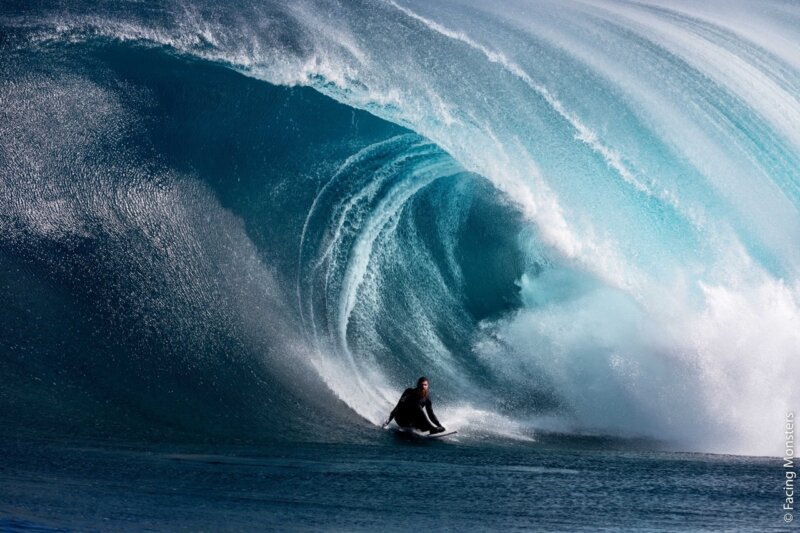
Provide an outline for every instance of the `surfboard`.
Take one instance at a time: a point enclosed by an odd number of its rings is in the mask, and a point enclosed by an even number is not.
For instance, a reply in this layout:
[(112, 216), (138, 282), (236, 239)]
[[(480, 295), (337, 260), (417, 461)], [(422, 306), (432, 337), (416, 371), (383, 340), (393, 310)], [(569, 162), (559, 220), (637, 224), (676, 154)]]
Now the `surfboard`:
[(431, 434), (414, 429), (410, 428), (405, 428), (399, 427), (395, 430), (401, 433), (419, 438), (426, 439), (433, 439), (440, 438), (453, 435), (458, 432), (455, 430), (448, 430), (439, 433)]

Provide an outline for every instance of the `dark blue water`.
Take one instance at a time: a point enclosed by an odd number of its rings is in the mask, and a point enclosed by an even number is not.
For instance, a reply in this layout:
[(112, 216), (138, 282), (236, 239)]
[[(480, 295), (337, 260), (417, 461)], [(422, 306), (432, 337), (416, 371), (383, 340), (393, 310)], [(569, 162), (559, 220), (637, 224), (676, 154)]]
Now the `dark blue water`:
[(4, 529), (62, 528), (66, 530), (371, 530), (530, 530), (553, 531), (638, 529), (656, 531), (697, 530), (784, 531), (781, 509), (781, 466), (777, 459), (621, 450), (596, 442), (525, 445), (486, 442), (478, 446), (461, 442), (404, 442), (377, 430), (369, 443), (327, 443), (259, 446), (141, 445), (91, 441), (34, 441), (6, 438), (1, 441), (4, 459), (0, 481), (0, 526)]

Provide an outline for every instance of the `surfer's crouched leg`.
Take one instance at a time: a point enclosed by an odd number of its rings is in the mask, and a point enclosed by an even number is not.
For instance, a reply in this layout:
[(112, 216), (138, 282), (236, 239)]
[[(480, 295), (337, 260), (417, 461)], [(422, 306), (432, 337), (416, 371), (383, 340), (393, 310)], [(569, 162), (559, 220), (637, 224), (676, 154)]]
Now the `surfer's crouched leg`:
[(436, 427), (431, 424), (431, 423), (422, 411), (419, 412), (415, 414), (414, 419), (412, 424), (414, 428), (420, 431), (425, 432), (436, 433)]
[(431, 424), (423, 412), (419, 411), (418, 413), (406, 413), (398, 414), (395, 418), (398, 425), (407, 428), (412, 428), (424, 432), (436, 433), (436, 427)]

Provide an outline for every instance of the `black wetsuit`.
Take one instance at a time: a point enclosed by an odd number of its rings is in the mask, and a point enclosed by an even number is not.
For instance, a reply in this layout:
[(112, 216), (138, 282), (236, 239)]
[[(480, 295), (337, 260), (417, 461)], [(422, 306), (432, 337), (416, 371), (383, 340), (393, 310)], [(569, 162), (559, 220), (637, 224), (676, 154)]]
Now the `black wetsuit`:
[[(389, 421), (395, 419), (398, 425), (405, 427), (411, 427), (423, 431), (431, 431), (441, 426), (432, 409), (432, 405), (429, 397), (420, 397), (418, 389), (408, 388), (403, 393), (398, 403), (389, 416)], [(427, 418), (423, 411), (427, 412)]]

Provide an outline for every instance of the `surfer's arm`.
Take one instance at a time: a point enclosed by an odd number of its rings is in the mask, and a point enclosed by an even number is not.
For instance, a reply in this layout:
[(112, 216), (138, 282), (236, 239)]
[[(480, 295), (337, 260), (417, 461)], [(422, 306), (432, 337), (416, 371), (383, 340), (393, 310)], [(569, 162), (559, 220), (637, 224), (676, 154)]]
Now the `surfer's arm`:
[(385, 421), (384, 426), (388, 425), (394, 418), (399, 408), (406, 398), (408, 391), (406, 390), (401, 396), (401, 397), (394, 409), (391, 412), (387, 420)]
[(428, 399), (426, 402), (425, 407), (428, 417), (432, 423), (438, 427), (442, 427), (442, 426), (435, 414), (434, 414), (431, 401)]

